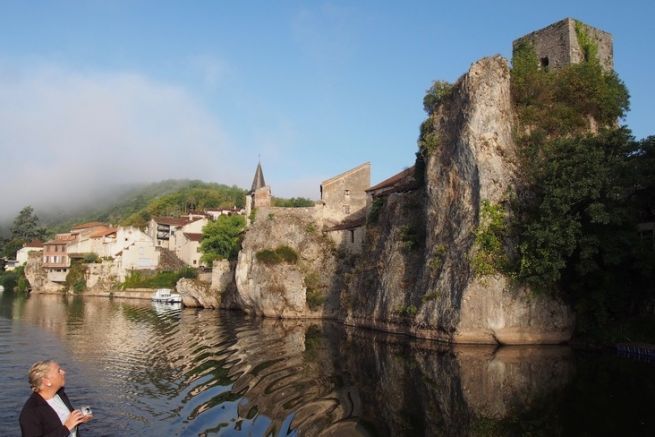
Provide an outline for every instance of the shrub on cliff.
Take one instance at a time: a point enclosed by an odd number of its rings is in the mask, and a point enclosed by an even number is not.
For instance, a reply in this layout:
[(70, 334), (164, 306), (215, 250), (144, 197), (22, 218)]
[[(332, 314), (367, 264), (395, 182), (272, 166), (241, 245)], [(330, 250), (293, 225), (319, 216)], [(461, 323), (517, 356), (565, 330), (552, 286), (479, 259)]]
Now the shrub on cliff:
[(121, 289), (134, 288), (174, 288), (180, 278), (196, 279), (197, 275), (197, 270), (188, 266), (176, 271), (147, 271), (133, 270), (129, 272), (124, 282), (120, 286)]
[(282, 263), (292, 264), (296, 264), (298, 260), (298, 254), (292, 247), (284, 245), (278, 247), (274, 250), (268, 249), (261, 250), (256, 253), (256, 257), (258, 261), (266, 265), (274, 265)]

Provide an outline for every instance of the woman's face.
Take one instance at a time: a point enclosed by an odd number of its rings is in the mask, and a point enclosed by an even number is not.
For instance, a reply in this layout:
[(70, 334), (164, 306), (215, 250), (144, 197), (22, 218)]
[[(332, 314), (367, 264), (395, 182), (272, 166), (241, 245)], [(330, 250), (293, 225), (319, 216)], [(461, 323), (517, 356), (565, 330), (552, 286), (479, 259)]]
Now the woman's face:
[(61, 368), (59, 364), (55, 362), (50, 364), (48, 373), (44, 379), (44, 383), (46, 386), (49, 382), (52, 388), (54, 388), (57, 390), (65, 385), (65, 372), (63, 368)]

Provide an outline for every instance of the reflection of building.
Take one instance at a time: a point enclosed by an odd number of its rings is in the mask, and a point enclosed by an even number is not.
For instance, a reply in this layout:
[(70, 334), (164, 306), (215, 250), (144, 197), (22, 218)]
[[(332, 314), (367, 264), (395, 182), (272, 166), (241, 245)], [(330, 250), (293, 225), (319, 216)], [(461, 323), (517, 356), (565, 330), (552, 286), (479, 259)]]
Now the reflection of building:
[(638, 224), (638, 230), (640, 238), (643, 241), (650, 242), (653, 248), (655, 248), (655, 222), (644, 222)]

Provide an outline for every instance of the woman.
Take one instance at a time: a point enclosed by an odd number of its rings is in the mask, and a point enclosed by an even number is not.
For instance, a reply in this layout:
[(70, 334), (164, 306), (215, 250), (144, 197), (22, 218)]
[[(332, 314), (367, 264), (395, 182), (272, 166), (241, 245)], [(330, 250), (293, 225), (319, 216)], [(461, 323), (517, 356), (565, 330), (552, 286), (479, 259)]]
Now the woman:
[(33, 392), (24, 405), (19, 418), (22, 436), (79, 437), (77, 430), (77, 425), (88, 422), (93, 417), (89, 414), (85, 415), (80, 411), (73, 408), (64, 390), (66, 372), (55, 361), (49, 360), (35, 362), (30, 369), (28, 377)]

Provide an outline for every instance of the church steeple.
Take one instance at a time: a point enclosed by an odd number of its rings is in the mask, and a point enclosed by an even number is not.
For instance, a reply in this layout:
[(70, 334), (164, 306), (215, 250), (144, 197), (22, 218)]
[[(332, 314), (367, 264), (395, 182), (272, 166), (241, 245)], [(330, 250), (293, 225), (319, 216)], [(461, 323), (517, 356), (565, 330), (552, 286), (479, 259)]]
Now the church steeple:
[(254, 178), (252, 184), (251, 191), (249, 192), (253, 193), (258, 189), (263, 187), (266, 186), (263, 173), (261, 166), (261, 163), (258, 163), (258, 164)]

